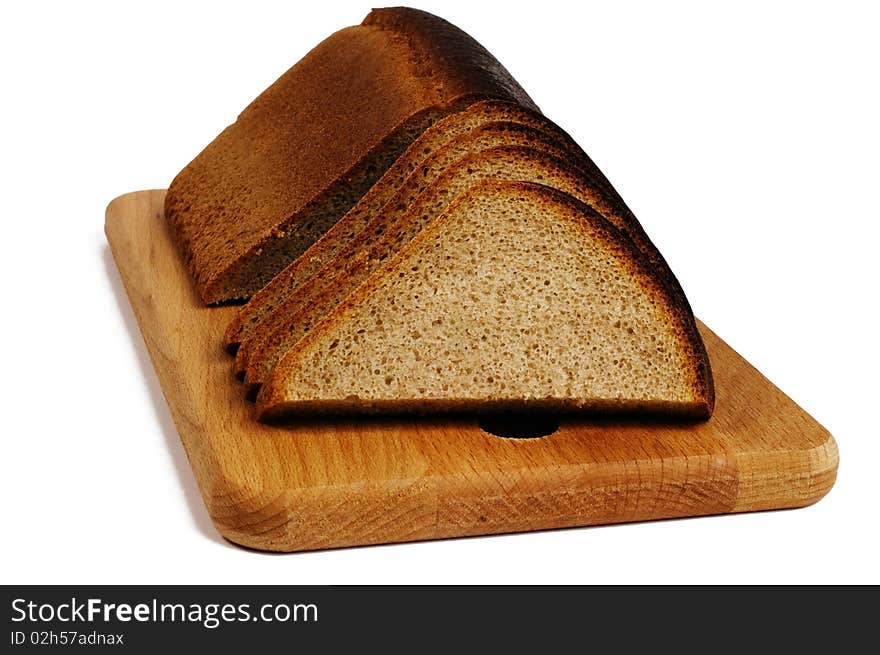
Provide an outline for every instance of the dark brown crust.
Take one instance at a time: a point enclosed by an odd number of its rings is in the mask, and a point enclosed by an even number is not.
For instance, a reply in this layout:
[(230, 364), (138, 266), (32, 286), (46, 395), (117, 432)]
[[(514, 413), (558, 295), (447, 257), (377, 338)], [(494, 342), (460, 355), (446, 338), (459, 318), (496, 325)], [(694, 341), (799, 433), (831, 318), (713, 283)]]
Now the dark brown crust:
[(629, 402), (580, 402), (574, 399), (535, 399), (526, 401), (519, 399), (477, 401), (470, 399), (453, 399), (427, 400), (420, 399), (408, 400), (385, 399), (378, 401), (366, 401), (354, 399), (343, 399), (328, 401), (309, 401), (281, 402), (264, 410), (259, 416), (259, 421), (269, 423), (282, 422), (296, 416), (341, 415), (359, 414), (363, 415), (452, 414), (464, 413), (477, 414), (500, 412), (545, 412), (562, 413), (591, 412), (605, 414), (630, 414), (670, 416), (700, 420), (708, 419), (705, 409), (688, 403), (635, 401)]
[(535, 110), (538, 108), (502, 64), (472, 37), (450, 23), (427, 12), (406, 7), (373, 9), (362, 22), (361, 26), (378, 26), (385, 30), (404, 35), (408, 41), (409, 49), (418, 59), (416, 66), (418, 75), (443, 81), (441, 101), (448, 106), (458, 98), (473, 95), (476, 90), (481, 93), (490, 92), (493, 97), (511, 99)]
[[(225, 130), (174, 179), (166, 197), (166, 216), (202, 299), (208, 304), (231, 299), (230, 280), (248, 278), (252, 274), (264, 283), (284, 265), (269, 264), (265, 252), (277, 252), (299, 227), (298, 216), (318, 196), (328, 201), (340, 197), (354, 170), (368, 170), (368, 164), (411, 129), (419, 131), (433, 120), (483, 98), (499, 98), (535, 108), (533, 102), (497, 61), (465, 33), (433, 15), (410, 9), (385, 9), (372, 12), (361, 26), (343, 29), (322, 42), (247, 107), (232, 126)], [(258, 289), (260, 285), (234, 294), (245, 297)]]
[[(628, 237), (583, 203), (563, 192), (541, 185), (524, 182), (502, 182), (486, 180), (474, 185), (454, 201), (443, 214), (349, 296), (313, 330), (288, 351), (275, 368), (269, 381), (261, 388), (257, 398), (257, 410), (260, 420), (276, 419), (282, 414), (329, 412), (374, 412), (391, 410), (397, 412), (451, 411), (501, 409), (502, 401), (480, 401), (469, 405), (461, 400), (399, 399), (366, 403), (357, 400), (307, 401), (291, 401), (284, 397), (284, 381), (297, 367), (297, 357), (311, 341), (323, 332), (334, 328), (350, 306), (355, 306), (373, 291), (398, 262), (403, 261), (409, 253), (443, 226), (447, 218), (462, 204), (479, 194), (497, 194), (501, 193), (536, 194), (546, 201), (563, 205), (581, 215), (582, 219), (612, 238), (614, 245), (624, 250), (630, 263), (642, 279), (647, 280), (670, 309), (691, 365), (691, 378), (694, 401), (691, 406), (676, 408), (694, 418), (709, 418), (714, 408), (714, 389), (708, 357), (694, 320), (683, 294), (675, 290), (641, 257), (637, 248)], [(542, 409), (572, 410), (577, 403), (568, 399), (546, 399), (534, 402)], [(533, 407), (533, 402), (514, 401), (520, 407)], [(653, 408), (661, 411), (674, 409), (669, 405)]]

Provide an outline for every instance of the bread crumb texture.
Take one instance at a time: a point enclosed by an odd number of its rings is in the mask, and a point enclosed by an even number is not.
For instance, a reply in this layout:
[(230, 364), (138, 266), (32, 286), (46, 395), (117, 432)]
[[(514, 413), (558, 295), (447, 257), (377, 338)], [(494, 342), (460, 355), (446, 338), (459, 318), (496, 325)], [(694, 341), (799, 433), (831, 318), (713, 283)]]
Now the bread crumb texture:
[(449, 208), (447, 212), (377, 272), (283, 358), (258, 398), (258, 410), (264, 418), (280, 413), (326, 409), (368, 411), (530, 405), (569, 408), (665, 409), (702, 416), (709, 412), (708, 391), (701, 371), (699, 336), (690, 330), (679, 305), (649, 267), (644, 266), (628, 238), (588, 207), (561, 192), (529, 183), (488, 181), (475, 185)]

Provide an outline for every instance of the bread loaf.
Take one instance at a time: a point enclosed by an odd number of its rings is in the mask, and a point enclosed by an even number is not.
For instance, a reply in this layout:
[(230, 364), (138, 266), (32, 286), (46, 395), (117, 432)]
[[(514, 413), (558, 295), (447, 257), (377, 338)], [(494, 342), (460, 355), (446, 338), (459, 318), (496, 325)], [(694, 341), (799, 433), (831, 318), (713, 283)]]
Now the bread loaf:
[(535, 184), (489, 180), (476, 182), (414, 239), (374, 273), (282, 357), (256, 399), (261, 420), (318, 412), (418, 412), (527, 409), (623, 411), (656, 411), (685, 416), (708, 417), (715, 401), (708, 361), (688, 308), (644, 259), (628, 237), (586, 205), (557, 190)]
[(260, 390), (257, 409), (262, 418), (307, 412), (440, 411), (528, 408), (662, 411), (706, 418), (715, 402), (708, 359), (684, 293), (664, 260), (605, 176), (564, 131), (547, 119), (501, 65), (473, 39), (443, 20), (416, 9), (375, 9), (361, 25), (341, 30), (320, 44), (262, 94), (174, 180), (166, 197), (165, 217), (205, 304), (250, 299), (227, 329), (225, 340), (250, 393)]
[(203, 302), (212, 303), (248, 298), (327, 231), (374, 184), (412, 140), (437, 119), (487, 97), (508, 100), (535, 109), (534, 103), (496, 59), (464, 32), (432, 14), (408, 8), (374, 9), (359, 26), (343, 29), (322, 42), (248, 106), (231, 125), (174, 178), (166, 198), (165, 215)]

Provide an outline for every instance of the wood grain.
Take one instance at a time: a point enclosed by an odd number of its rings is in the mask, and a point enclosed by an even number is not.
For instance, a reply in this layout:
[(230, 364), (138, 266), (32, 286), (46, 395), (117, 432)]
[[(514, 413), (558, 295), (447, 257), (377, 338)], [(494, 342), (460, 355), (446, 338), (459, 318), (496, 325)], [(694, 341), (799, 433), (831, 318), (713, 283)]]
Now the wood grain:
[(558, 432), (540, 439), (505, 439), (483, 432), (473, 418), (307, 420), (281, 427), (259, 424), (232, 375), (232, 359), (223, 351), (223, 333), (236, 307), (202, 307), (169, 238), (162, 215), (164, 190), (134, 192), (113, 200), (107, 209), (105, 232), (208, 511), (220, 533), (233, 542), (261, 550), (290, 551), (805, 506), (824, 496), (835, 482), (838, 460), (836, 443), (829, 433), (701, 323), (715, 376), (717, 401), (714, 417), (706, 423), (672, 423), (664, 421), (562, 419)]

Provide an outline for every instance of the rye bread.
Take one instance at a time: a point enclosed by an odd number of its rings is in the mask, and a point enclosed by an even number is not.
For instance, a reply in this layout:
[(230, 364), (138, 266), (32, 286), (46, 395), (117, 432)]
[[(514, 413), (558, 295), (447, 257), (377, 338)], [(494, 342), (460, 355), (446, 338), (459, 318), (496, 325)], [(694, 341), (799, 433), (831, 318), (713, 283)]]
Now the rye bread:
[(627, 218), (615, 214), (606, 196), (597, 190), (581, 168), (573, 164), (566, 152), (556, 149), (552, 143), (546, 143), (543, 151), (535, 149), (533, 140), (531, 146), (501, 146), (468, 154), (449, 166), (420, 193), (399, 203), (390, 203), (376, 220), (376, 229), (364, 231), (368, 236), (355, 242), (264, 320), (239, 350), (236, 360), (236, 373), (243, 371), (248, 396), (252, 397), (287, 349), (291, 347), (377, 268), (442, 212), (463, 191), (480, 179), (522, 180), (542, 183), (561, 189), (602, 212), (606, 218), (621, 229), (629, 229)]
[(175, 177), (166, 196), (165, 216), (202, 300), (207, 304), (248, 298), (321, 236), (374, 184), (407, 146), (435, 120), (485, 98), (508, 100), (538, 110), (530, 98), (496, 59), (467, 34), (436, 16), (406, 7), (371, 11), (361, 25), (340, 30), (323, 41), (251, 103), (238, 118)]
[(710, 416), (715, 399), (708, 359), (688, 306), (645, 260), (628, 236), (586, 205), (559, 190), (530, 183), (487, 180), (475, 182), (422, 231), (395, 254), (283, 356), (257, 397), (257, 414), (262, 421), (299, 414), (338, 413), (480, 411), (523, 409), (606, 412), (656, 412), (702, 418)]

